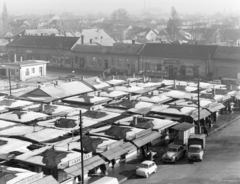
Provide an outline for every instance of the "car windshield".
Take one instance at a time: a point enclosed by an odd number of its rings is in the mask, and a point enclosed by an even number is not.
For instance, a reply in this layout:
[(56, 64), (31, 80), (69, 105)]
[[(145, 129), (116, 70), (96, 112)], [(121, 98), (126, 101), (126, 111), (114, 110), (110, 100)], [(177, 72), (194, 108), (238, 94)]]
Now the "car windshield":
[(169, 147), (168, 150), (170, 152), (177, 152), (177, 148), (173, 148)]
[(200, 152), (200, 149), (198, 148), (190, 147), (189, 150), (189, 152), (193, 152), (196, 153)]
[(148, 168), (148, 165), (146, 164), (140, 164), (140, 166), (138, 167), (143, 168)]

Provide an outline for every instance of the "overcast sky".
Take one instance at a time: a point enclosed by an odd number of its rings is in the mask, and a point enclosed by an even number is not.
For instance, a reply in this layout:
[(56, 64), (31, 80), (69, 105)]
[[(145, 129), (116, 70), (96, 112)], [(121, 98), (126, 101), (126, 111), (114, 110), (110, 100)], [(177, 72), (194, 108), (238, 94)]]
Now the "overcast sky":
[[(8, 11), (14, 13), (42, 13), (40, 14), (48, 13), (51, 11), (58, 14), (64, 12), (72, 12), (76, 14), (90, 13), (94, 13), (103, 12), (107, 13), (111, 12), (115, 9), (120, 8), (126, 8), (129, 12), (144, 9), (144, 0), (0, 0), (0, 9), (2, 9), (3, 2), (6, 2)], [(192, 13), (196, 12), (207, 13), (212, 13), (220, 11), (223, 12), (240, 12), (240, 0), (150, 0), (150, 6), (160, 8), (166, 11), (170, 11), (171, 6), (174, 6), (178, 12), (183, 13)], [(149, 4), (149, 0), (147, 0), (147, 5)]]

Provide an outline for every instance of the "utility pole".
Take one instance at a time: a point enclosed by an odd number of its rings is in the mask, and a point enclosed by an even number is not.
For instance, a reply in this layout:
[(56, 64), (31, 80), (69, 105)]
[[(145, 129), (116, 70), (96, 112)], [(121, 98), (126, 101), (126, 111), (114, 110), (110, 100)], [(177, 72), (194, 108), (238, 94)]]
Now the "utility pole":
[(200, 119), (200, 84), (199, 73), (199, 69), (198, 72), (198, 91), (197, 89), (198, 93), (198, 133), (201, 134), (201, 130)]
[(10, 95), (10, 97), (12, 93), (11, 92), (11, 71), (12, 70), (8, 69), (8, 73), (9, 81), (9, 85)]
[(79, 121), (80, 133), (80, 142), (81, 146), (80, 144), (81, 154), (81, 168), (82, 174), (81, 181), (82, 179), (82, 184), (84, 184), (84, 163), (83, 154), (84, 156), (83, 147), (83, 140), (82, 125), (82, 113), (80, 109), (79, 119), (80, 117)]

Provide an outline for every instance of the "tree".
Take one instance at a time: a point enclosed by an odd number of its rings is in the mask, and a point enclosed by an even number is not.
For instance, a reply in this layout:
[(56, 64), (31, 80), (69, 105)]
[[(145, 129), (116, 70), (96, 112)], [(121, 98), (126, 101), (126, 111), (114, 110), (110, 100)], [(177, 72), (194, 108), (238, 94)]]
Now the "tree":
[(125, 21), (129, 19), (129, 15), (126, 9), (120, 8), (121, 9), (114, 10), (112, 14), (111, 15), (111, 20), (116, 21)]
[(171, 9), (171, 15), (168, 21), (167, 25), (167, 29), (171, 36), (173, 40), (174, 40), (179, 29), (179, 27), (181, 24), (181, 22), (177, 12), (175, 8), (173, 6)]

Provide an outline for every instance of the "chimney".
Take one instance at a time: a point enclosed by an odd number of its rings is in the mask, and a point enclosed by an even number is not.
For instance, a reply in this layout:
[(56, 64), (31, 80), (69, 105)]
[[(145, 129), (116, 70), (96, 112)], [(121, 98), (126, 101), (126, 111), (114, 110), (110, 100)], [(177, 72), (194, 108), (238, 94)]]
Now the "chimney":
[(212, 95), (216, 96), (215, 95), (215, 88), (212, 88)]
[(112, 80), (114, 80), (115, 76), (113, 74), (112, 76)]
[(128, 99), (130, 102), (131, 98), (131, 93), (129, 93), (128, 95)]
[(17, 60), (17, 56), (18, 55), (14, 54), (14, 62), (18, 61)]
[(20, 60), (22, 63), (23, 58), (21, 55)]
[(135, 73), (133, 73), (133, 78), (135, 78)]
[(132, 44), (135, 44), (135, 40), (132, 40)]
[(81, 35), (81, 43), (83, 46), (84, 42), (84, 35)]
[(45, 110), (45, 104), (41, 104), (41, 112), (44, 112)]
[(143, 83), (147, 82), (146, 81), (146, 79), (144, 75), (143, 77)]
[(92, 44), (92, 39), (90, 39), (90, 44)]
[(133, 119), (133, 125), (136, 126), (137, 126), (137, 125), (138, 121), (137, 123), (138, 119), (137, 121), (138, 117), (134, 116)]
[(130, 87), (130, 80), (128, 80), (127, 83), (127, 87)]
[(58, 81), (56, 81), (55, 85), (58, 86)]
[(80, 76), (80, 81), (83, 81), (84, 80), (84, 76)]
[(173, 89), (176, 89), (176, 80), (174, 80), (173, 87)]

